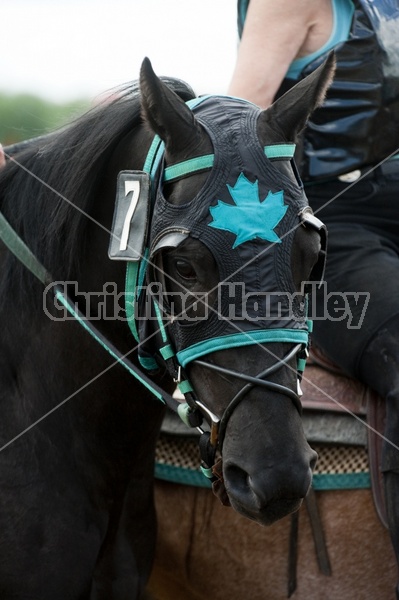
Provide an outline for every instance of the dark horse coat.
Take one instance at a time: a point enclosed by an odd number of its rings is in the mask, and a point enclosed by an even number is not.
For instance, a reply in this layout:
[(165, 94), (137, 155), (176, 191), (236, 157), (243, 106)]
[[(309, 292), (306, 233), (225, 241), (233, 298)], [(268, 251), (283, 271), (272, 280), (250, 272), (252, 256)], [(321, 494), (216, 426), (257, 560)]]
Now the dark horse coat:
[[(140, 85), (124, 91), (117, 100), (96, 108), (61, 132), (33, 144), (16, 156), (0, 173), (0, 199), (3, 216), (52, 277), (48, 289), (2, 245), (1, 249), (0, 338), (0, 597), (5, 600), (35, 598), (42, 600), (91, 599), (118, 600), (140, 597), (151, 570), (156, 530), (153, 500), (154, 450), (164, 408), (145, 386), (135, 379), (54, 299), (52, 281), (68, 285), (71, 301), (96, 325), (99, 332), (137, 365), (137, 346), (126, 323), (123, 305), (115, 310), (115, 292), (124, 294), (125, 261), (110, 261), (107, 254), (118, 172), (125, 170), (141, 170), (155, 132), (165, 141), (164, 167), (213, 152), (211, 138), (195, 116), (171, 88), (175, 87), (187, 98), (187, 88), (175, 82), (167, 85), (155, 76), (147, 59), (143, 64)], [(226, 425), (222, 450), (224, 486), (230, 503), (240, 512), (260, 522), (271, 522), (298, 508), (310, 484), (315, 457), (305, 439), (296, 403), (297, 365), (292, 343), (285, 341), (260, 344), (214, 350), (203, 358), (220, 369), (215, 372), (193, 361), (185, 369), (205, 414), (222, 416), (233, 397), (241, 396)], [(267, 111), (251, 108), (260, 145), (289, 144), (323, 96), (332, 70), (331, 61)], [(170, 277), (173, 284), (164, 283), (167, 294), (183, 288), (192, 295), (211, 292), (220, 279), (216, 256), (199, 238), (188, 235), (181, 244), (159, 251), (164, 259), (163, 273), (155, 261), (153, 272)], [(292, 286), (298, 294), (319, 257), (320, 233), (298, 221), (286, 261)], [(163, 186), (165, 197), (178, 217), (179, 208), (205, 189), (208, 173), (198, 172)], [(288, 186), (301, 187), (289, 160), (274, 164), (275, 191)], [(175, 385), (158, 355), (159, 371), (153, 378), (170, 392)], [(246, 383), (266, 370), (271, 373), (269, 390), (260, 379)], [(233, 246), (235, 237), (231, 231), (219, 229), (226, 245)], [(172, 321), (165, 312), (160, 320), (167, 329)], [(227, 368), (238, 376), (221, 376), (220, 368)], [(175, 343), (173, 326), (170, 345)], [(147, 335), (158, 335), (155, 328)]]

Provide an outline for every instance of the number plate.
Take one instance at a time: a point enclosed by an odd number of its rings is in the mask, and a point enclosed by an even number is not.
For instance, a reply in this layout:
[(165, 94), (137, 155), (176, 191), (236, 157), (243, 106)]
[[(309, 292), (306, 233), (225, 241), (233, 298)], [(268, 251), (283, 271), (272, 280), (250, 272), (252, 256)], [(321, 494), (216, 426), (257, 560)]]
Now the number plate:
[(142, 257), (146, 240), (149, 219), (150, 199), (150, 175), (141, 171), (123, 171), (118, 174), (116, 201), (108, 256), (114, 260), (139, 261)]

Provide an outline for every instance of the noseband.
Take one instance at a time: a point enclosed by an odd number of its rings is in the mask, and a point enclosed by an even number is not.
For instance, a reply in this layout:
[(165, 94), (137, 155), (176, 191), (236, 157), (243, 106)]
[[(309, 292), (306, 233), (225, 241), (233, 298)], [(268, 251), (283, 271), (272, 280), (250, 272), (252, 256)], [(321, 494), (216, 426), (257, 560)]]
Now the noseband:
[(194, 361), (195, 363), (204, 367), (222, 374), (231, 376), (247, 383), (236, 395), (231, 401), (225, 410), (219, 424), (219, 445), (223, 444), (225, 430), (228, 422), (233, 412), (249, 390), (256, 386), (262, 387), (285, 395), (292, 400), (299, 413), (303, 412), (299, 398), (300, 394), (295, 392), (286, 386), (265, 379), (282, 368), (285, 365), (295, 356), (302, 351), (302, 344), (297, 344), (281, 359), (254, 377), (201, 360)]
[[(227, 426), (232, 414), (248, 392), (255, 386), (264, 388), (270, 391), (277, 392), (291, 399), (299, 413), (302, 413), (300, 381), (302, 373), (298, 369), (298, 388), (297, 393), (286, 386), (270, 381), (267, 378), (288, 364), (291, 359), (297, 356), (299, 361), (306, 360), (307, 350), (303, 348), (303, 344), (296, 344), (285, 356), (269, 367), (261, 372), (255, 377), (198, 359), (192, 362), (202, 367), (247, 382), (228, 404), (221, 418), (218, 417), (208, 409), (206, 405), (194, 398), (195, 405), (210, 423), (210, 432), (204, 431), (201, 427), (197, 427), (201, 434), (200, 450), (203, 463), (201, 468), (204, 474), (212, 480), (216, 478), (212, 469), (214, 463), (217, 450), (222, 454), (222, 449)], [(193, 404), (182, 405), (179, 411), (181, 417), (185, 406), (188, 411), (193, 410)], [(186, 418), (182, 417), (185, 422)]]

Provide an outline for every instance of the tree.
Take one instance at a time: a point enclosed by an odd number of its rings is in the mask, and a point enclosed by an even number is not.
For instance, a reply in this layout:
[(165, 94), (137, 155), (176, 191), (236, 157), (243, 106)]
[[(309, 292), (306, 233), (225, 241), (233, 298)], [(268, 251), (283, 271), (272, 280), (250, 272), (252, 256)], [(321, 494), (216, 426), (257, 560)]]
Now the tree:
[(72, 120), (84, 112), (89, 108), (89, 102), (84, 100), (60, 105), (46, 101), (31, 95), (17, 95), (13, 96), (0, 94), (0, 141), (4, 146), (44, 134), (60, 127)]

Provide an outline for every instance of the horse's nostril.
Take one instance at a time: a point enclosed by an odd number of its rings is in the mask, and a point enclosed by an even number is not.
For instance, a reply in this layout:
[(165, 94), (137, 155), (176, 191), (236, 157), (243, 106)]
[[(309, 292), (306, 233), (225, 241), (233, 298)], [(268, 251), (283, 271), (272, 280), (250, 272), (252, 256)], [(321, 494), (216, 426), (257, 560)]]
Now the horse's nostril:
[(284, 464), (280, 461), (272, 468), (259, 465), (255, 470), (248, 470), (234, 463), (227, 463), (224, 467), (224, 480), (230, 501), (235, 502), (242, 506), (250, 507), (256, 511), (272, 508), (279, 503), (283, 506), (285, 502), (299, 501), (305, 497), (311, 484), (312, 476), (317, 460), (317, 453), (310, 448), (301, 458), (293, 459)]
[(243, 492), (247, 491), (250, 487), (250, 479), (249, 475), (245, 470), (241, 468), (236, 465), (227, 465), (225, 468), (225, 477), (228, 481), (231, 488), (237, 491)]

